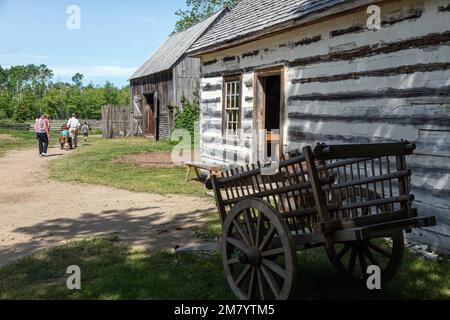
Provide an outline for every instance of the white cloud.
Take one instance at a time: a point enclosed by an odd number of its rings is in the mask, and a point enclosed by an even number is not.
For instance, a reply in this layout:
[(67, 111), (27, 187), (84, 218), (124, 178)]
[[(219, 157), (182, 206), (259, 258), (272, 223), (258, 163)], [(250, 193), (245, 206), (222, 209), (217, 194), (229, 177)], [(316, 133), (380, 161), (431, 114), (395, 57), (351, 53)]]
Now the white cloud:
[(108, 77), (117, 78), (124, 78), (128, 79), (129, 76), (132, 75), (137, 68), (131, 67), (123, 67), (112, 65), (96, 65), (92, 66), (88, 66), (66, 67), (55, 67), (51, 68), (53, 71), (55, 76), (62, 76), (60, 77), (68, 76), (72, 76), (77, 73), (81, 73), (87, 78), (103, 77), (108, 78)]
[(44, 55), (39, 55), (24, 53), (23, 54), (21, 48), (13, 47), (1, 46), (0, 49), (0, 57), (12, 58), (17, 59), (23, 59), (28, 61), (31, 60), (48, 60), (49, 58), (48, 56)]

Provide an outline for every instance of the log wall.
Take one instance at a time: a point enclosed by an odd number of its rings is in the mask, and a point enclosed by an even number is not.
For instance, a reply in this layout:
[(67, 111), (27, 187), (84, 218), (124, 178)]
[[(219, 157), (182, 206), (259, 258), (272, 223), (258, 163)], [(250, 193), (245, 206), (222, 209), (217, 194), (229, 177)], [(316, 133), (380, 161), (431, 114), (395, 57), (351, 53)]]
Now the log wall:
[[(231, 159), (237, 159), (243, 162), (252, 160), (252, 112), (254, 108), (254, 71), (273, 66), (285, 65), (285, 105), (283, 135), (284, 151), (322, 142), (335, 144), (346, 143), (386, 142), (407, 139), (416, 143), (418, 147), (416, 154), (409, 159), (409, 164), (413, 171), (413, 192), (416, 196), (415, 204), (422, 214), (435, 214), (440, 224), (436, 227), (414, 233), (413, 239), (429, 244), (450, 253), (450, 10), (445, 10), (450, 3), (443, 0), (404, 0), (381, 2), (382, 28), (376, 31), (368, 30), (366, 26), (367, 15), (365, 7), (345, 15), (330, 18), (321, 22), (212, 54), (202, 56), (201, 100), (202, 155), (204, 161), (225, 164)], [(222, 76), (231, 74), (243, 74), (242, 109), (241, 113), (243, 134), (239, 140), (224, 145), (221, 132), (222, 120)]]

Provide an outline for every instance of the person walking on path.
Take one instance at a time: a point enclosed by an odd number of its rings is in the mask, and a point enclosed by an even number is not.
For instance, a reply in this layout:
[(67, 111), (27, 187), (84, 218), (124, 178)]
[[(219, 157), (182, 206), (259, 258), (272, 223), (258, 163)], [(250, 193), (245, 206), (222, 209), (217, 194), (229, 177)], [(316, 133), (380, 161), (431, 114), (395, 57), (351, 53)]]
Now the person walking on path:
[(87, 123), (88, 122), (84, 122), (83, 126), (81, 128), (82, 133), (84, 138), (84, 142), (86, 142), (89, 134), (89, 127)]
[(44, 117), (43, 115), (39, 113), (35, 121), (35, 126), (34, 126), (36, 134), (36, 137), (38, 141), (39, 155), (44, 158), (47, 154), (48, 144), (48, 132), (46, 131), (46, 127)]
[(48, 140), (50, 141), (50, 123), (47, 115), (45, 113), (44, 115), (44, 119), (45, 129), (47, 133)]
[(73, 148), (76, 148), (77, 146), (77, 136), (80, 129), (80, 123), (75, 114), (72, 114), (72, 116), (69, 120), (67, 124), (67, 125), (69, 128), (69, 132), (72, 138), (72, 142)]

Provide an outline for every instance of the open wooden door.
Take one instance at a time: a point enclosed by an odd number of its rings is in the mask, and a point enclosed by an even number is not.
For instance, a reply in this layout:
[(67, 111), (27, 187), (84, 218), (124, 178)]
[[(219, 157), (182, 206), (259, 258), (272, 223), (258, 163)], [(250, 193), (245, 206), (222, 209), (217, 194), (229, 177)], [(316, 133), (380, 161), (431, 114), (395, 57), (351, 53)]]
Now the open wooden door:
[(145, 135), (149, 136), (153, 136), (156, 138), (157, 129), (156, 131), (157, 118), (157, 92), (155, 92), (151, 94), (145, 94), (144, 96), (144, 100), (146, 104), (145, 109), (145, 118), (146, 124)]
[[(270, 158), (273, 160), (279, 160), (283, 150), (283, 138), (282, 134), (283, 130), (284, 100), (284, 67), (278, 67), (260, 71), (255, 74), (255, 81), (256, 85), (255, 100), (256, 117), (254, 119), (254, 128), (258, 130), (257, 147), (256, 151), (260, 159), (262, 154), (266, 158)], [(263, 135), (261, 130), (265, 130)]]
[(150, 107), (147, 111), (147, 126), (146, 135), (154, 135), (155, 133), (154, 120), (154, 116), (153, 111), (151, 105)]

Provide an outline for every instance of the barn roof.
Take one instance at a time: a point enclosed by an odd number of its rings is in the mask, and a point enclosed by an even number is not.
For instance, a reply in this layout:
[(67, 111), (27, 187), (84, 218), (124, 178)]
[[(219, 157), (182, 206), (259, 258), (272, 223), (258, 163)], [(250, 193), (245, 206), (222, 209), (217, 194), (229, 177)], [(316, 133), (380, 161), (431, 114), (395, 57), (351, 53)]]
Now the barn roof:
[(257, 1), (251, 0), (242, 0), (217, 23), (200, 37), (191, 47), (188, 52), (192, 54), (197, 54), (207, 52), (214, 48), (224, 47), (228, 44), (234, 43), (243, 38), (249, 38), (253, 35), (269, 30), (274, 29), (278, 26), (288, 27), (293, 25), (292, 21), (299, 21), (314, 13), (325, 11), (339, 4), (357, 2), (357, 0), (261, 0)]
[(139, 67), (129, 79), (134, 79), (139, 78), (170, 69), (186, 52), (195, 41), (221, 16), (224, 11), (229, 9), (224, 8), (209, 18), (184, 31), (173, 34), (148, 58), (143, 65)]

